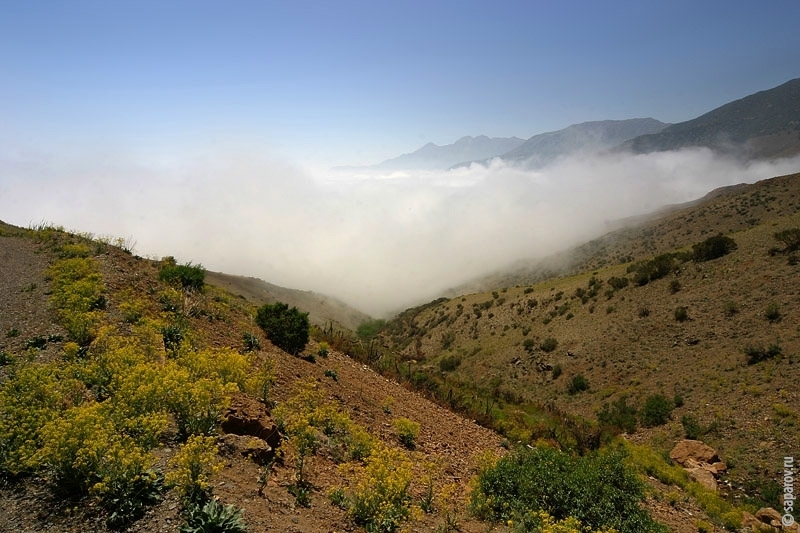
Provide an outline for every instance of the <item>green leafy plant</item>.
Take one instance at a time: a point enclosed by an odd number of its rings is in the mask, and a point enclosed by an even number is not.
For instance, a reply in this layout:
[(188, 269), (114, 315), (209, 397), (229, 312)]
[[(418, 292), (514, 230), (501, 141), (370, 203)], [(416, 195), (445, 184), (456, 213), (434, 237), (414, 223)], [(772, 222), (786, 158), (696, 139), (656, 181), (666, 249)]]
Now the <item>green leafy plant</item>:
[(309, 324), (308, 313), (302, 313), (295, 307), (290, 308), (287, 304), (279, 302), (274, 304), (265, 304), (257, 310), (255, 322), (262, 329), (273, 344), (293, 355), (299, 354), (305, 347), (309, 339)]
[(244, 332), (243, 335), (243, 344), (245, 352), (252, 352), (260, 350), (260, 341), (258, 337), (254, 333), (250, 332)]
[(201, 505), (188, 507), (183, 514), (184, 522), (179, 529), (180, 533), (247, 533), (247, 527), (243, 519), (243, 511), (232, 505), (224, 505), (214, 498)]

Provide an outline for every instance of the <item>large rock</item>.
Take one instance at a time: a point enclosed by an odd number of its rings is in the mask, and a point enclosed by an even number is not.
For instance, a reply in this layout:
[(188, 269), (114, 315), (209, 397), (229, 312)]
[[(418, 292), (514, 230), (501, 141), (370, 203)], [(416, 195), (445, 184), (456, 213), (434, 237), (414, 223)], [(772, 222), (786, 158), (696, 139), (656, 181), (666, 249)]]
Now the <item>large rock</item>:
[(232, 434), (226, 434), (221, 437), (222, 442), (221, 451), (227, 454), (240, 454), (241, 456), (250, 458), (256, 463), (260, 465), (264, 465), (271, 462), (275, 459), (275, 450), (268, 445), (265, 441), (257, 437), (237, 435)]
[(782, 526), (781, 521), (781, 514), (773, 508), (761, 508), (755, 513), (755, 517), (765, 524), (768, 524), (774, 527), (779, 528)]
[(702, 486), (708, 489), (716, 492), (718, 488), (717, 481), (712, 473), (703, 467), (686, 468), (689, 475)]
[(685, 467), (692, 468), (696, 467), (702, 464), (712, 464), (719, 461), (717, 451), (700, 441), (687, 439), (679, 442), (670, 453), (670, 458), (675, 462)]

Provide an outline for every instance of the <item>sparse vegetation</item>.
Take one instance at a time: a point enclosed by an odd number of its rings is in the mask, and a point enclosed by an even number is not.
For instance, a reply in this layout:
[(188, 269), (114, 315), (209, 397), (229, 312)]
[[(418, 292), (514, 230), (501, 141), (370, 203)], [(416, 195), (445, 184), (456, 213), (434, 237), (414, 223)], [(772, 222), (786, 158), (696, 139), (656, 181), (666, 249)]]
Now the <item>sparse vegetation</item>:
[(612, 427), (628, 433), (635, 432), (637, 425), (637, 409), (633, 406), (627, 405), (627, 397), (623, 395), (611, 404), (604, 404), (602, 408), (598, 413), (598, 420), (601, 425)]
[(780, 307), (774, 302), (769, 304), (766, 308), (764, 312), (764, 316), (770, 323), (774, 323), (779, 322), (782, 318)]
[(679, 322), (684, 322), (689, 320), (688, 312), (688, 308), (685, 306), (680, 306), (675, 309), (674, 314), (674, 319)]

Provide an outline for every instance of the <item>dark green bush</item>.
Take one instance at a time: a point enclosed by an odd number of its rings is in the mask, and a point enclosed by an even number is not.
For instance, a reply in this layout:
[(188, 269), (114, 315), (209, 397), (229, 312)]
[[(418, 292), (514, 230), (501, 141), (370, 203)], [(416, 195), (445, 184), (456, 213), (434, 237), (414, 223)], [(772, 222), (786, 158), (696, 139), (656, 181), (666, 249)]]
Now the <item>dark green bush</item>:
[(288, 353), (295, 355), (299, 354), (305, 347), (309, 339), (309, 330), (310, 326), (307, 313), (300, 312), (296, 307), (289, 308), (287, 304), (280, 302), (273, 304), (266, 304), (258, 309), (255, 320), (257, 325), (262, 328), (271, 342)]
[(447, 356), (441, 359), (439, 363), (440, 370), (444, 372), (448, 372), (453, 371), (458, 368), (462, 361), (460, 356), (455, 355), (450, 355), (452, 356)]
[(692, 248), (693, 252), (693, 258), (695, 262), (702, 262), (719, 258), (737, 249), (737, 243), (731, 238), (720, 234), (715, 236), (711, 237), (700, 243), (695, 244)]
[(527, 352), (532, 353), (534, 349), (536, 344), (534, 340), (528, 338), (523, 341), (523, 347)]
[(621, 533), (642, 533), (663, 531), (663, 527), (656, 523), (640, 505), (644, 498), (644, 486), (635, 473), (624, 463), (625, 453), (618, 450), (589, 453), (583, 456), (576, 456), (548, 447), (538, 447), (532, 449), (522, 448), (503, 457), (492, 467), (481, 472), (471, 498), (471, 509), (482, 519), (506, 522), (510, 520), (516, 522), (532, 511), (543, 510), (559, 520), (572, 516), (589, 528), (613, 527)]
[(168, 261), (161, 269), (159, 273), (159, 279), (171, 285), (181, 286), (184, 289), (199, 290), (203, 289), (206, 270), (200, 264), (194, 265), (190, 262), (183, 265), (178, 265)]
[(763, 345), (753, 346), (748, 346), (743, 349), (748, 359), (747, 363), (750, 365), (776, 357), (782, 353), (782, 349), (779, 345), (773, 344), (764, 349)]
[(573, 395), (585, 391), (589, 389), (589, 385), (588, 381), (581, 373), (573, 377), (568, 388), (568, 394)]
[(685, 306), (681, 306), (676, 308), (674, 312), (674, 317), (676, 321), (681, 322), (688, 320), (688, 308)]
[(540, 346), (541, 350), (547, 353), (554, 351), (558, 347), (558, 342), (555, 338), (549, 337), (544, 340)]
[(603, 425), (617, 428), (628, 433), (634, 432), (637, 426), (637, 409), (633, 406), (627, 405), (627, 398), (622, 396), (611, 404), (606, 403), (598, 413), (598, 422)]
[(612, 277), (608, 280), (608, 284), (616, 290), (622, 289), (628, 286), (630, 280), (626, 277)]
[(676, 279), (677, 280), (673, 280), (670, 282), (669, 289), (671, 294), (675, 294), (681, 290), (681, 286), (680, 282)]
[(692, 415), (684, 415), (681, 420), (682, 425), (684, 429), (684, 433), (686, 438), (695, 440), (699, 439), (702, 433), (702, 430), (697, 418)]
[(800, 250), (800, 228), (792, 228), (781, 231), (774, 234), (774, 238), (784, 244), (785, 246), (784, 252), (790, 252)]
[(642, 424), (646, 427), (653, 427), (665, 424), (669, 419), (674, 406), (673, 402), (669, 399), (662, 395), (657, 394), (649, 396), (646, 400), (645, 404), (640, 413)]
[(552, 373), (552, 379), (555, 380), (561, 375), (563, 371), (561, 365), (557, 364), (553, 366)]

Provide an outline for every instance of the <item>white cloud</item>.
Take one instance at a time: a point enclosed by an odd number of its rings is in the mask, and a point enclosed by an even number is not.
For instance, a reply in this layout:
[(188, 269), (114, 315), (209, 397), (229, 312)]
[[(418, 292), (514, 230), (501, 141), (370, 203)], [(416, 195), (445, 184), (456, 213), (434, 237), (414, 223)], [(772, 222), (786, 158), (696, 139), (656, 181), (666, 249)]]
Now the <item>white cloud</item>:
[(210, 152), (205, 158), (167, 167), (149, 166), (123, 154), (66, 158), (5, 153), (0, 160), (0, 219), (21, 225), (45, 220), (83, 231), (134, 237), (140, 255), (174, 255), (181, 261), (201, 262), (209, 269), (255, 276), (280, 285), (332, 294), (372, 314), (382, 314), (437, 297), (446, 289), (520, 259), (546, 255), (603, 233), (607, 222), (698, 197), (719, 186), (753, 181), (799, 170), (800, 159), (742, 165), (702, 149), (634, 156), (618, 154), (562, 161), (536, 172), (525, 171), (495, 162), (487, 168), (479, 165), (446, 172), (411, 172), (377, 175), (314, 177), (299, 168), (250, 154)]

